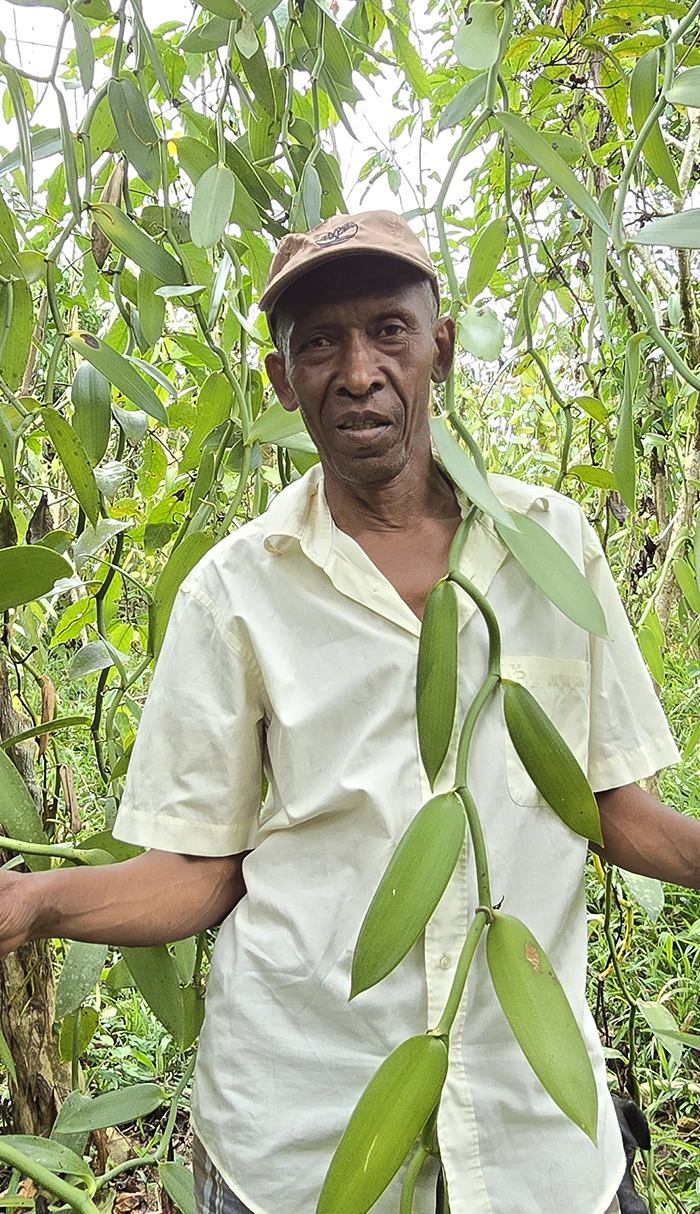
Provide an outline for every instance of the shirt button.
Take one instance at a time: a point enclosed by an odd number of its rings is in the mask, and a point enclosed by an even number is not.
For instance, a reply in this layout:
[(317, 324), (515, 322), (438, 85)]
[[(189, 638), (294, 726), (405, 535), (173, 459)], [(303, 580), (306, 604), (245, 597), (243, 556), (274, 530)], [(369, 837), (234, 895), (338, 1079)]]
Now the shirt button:
[(452, 957), (444, 953), (441, 957), (439, 962), (440, 966), (443, 970), (448, 970), (452, 965)]

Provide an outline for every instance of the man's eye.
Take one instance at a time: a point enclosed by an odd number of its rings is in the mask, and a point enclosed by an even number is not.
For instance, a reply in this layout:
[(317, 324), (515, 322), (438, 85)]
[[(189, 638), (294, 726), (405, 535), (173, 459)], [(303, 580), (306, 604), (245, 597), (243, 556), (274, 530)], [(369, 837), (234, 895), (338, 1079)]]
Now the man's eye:
[(308, 340), (305, 344), (307, 348), (316, 349), (322, 349), (328, 347), (330, 343), (328, 338), (322, 335), (316, 335)]
[(404, 332), (403, 326), (398, 322), (388, 322), (382, 326), (381, 332), (381, 336), (394, 337), (398, 336)]

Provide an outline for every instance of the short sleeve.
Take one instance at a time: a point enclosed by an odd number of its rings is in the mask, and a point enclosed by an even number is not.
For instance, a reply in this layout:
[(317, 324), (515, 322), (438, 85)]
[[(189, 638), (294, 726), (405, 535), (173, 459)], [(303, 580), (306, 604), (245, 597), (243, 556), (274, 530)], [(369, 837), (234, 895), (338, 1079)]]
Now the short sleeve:
[(260, 674), (250, 650), (220, 619), (215, 605), (195, 582), (178, 592), (132, 751), (124, 793), (113, 831), (115, 837), (145, 847), (201, 856), (231, 855), (250, 848), (258, 827), (262, 780), (263, 695)]
[(660, 769), (679, 760), (679, 754), (630, 625), (605, 556), (593, 529), (585, 522), (587, 541), (585, 551), (586, 577), (598, 597), (606, 616), (609, 640), (591, 635), (591, 709), (588, 777), (594, 791), (603, 791), (650, 777)]

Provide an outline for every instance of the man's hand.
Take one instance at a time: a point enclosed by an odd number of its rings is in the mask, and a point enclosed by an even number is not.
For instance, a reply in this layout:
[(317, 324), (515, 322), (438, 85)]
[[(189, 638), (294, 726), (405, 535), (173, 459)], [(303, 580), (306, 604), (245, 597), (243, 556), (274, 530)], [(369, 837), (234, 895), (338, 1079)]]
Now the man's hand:
[(595, 794), (600, 813), (604, 848), (591, 844), (592, 849), (609, 862), (629, 871), (695, 889), (700, 889), (700, 821), (662, 804), (634, 783)]
[(98, 867), (70, 868), (28, 874), (0, 873), (0, 956), (6, 955), (28, 940), (57, 937), (80, 941), (129, 946), (145, 946), (179, 940), (221, 922), (246, 893), (241, 866), (247, 852), (225, 857), (199, 857), (152, 850), (132, 860)]

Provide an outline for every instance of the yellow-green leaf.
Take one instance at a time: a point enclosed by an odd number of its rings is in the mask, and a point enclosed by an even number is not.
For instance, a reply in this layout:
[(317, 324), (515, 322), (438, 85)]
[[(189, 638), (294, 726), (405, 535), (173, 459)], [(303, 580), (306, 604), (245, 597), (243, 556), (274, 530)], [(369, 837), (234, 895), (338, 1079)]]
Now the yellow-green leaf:
[(652, 245), (683, 249), (700, 249), (700, 209), (695, 208), (652, 220), (635, 233), (627, 236), (631, 243), (643, 245)]
[(203, 441), (210, 432), (230, 416), (233, 394), (230, 384), (223, 373), (215, 372), (208, 376), (201, 388), (196, 402), (197, 416), (191, 434), (180, 461), (179, 469), (180, 473), (191, 471), (197, 464), (201, 455)]
[(524, 120), (513, 114), (501, 113), (496, 116), (498, 122), (528, 158), (541, 169), (544, 174), (568, 196), (578, 210), (608, 235), (610, 231), (609, 225), (598, 203), (580, 182), (571, 169), (540, 133), (532, 129)]
[(166, 301), (155, 292), (160, 285), (160, 280), (143, 268), (138, 278), (137, 297), (138, 317), (144, 342), (148, 349), (154, 346), (161, 336), (165, 319)]
[(426, 1035), (411, 1037), (399, 1046), (378, 1069), (356, 1106), (330, 1164), (316, 1208), (316, 1214), (367, 1214), (396, 1174), (439, 1099), (447, 1075), (448, 1054), (445, 1039)]
[(471, 303), (489, 283), (498, 265), (505, 250), (507, 241), (507, 221), (503, 218), (495, 218), (479, 234), (471, 256), (466, 285), (467, 298)]
[(1, 404), (0, 407), (0, 464), (2, 468), (5, 480), (5, 491), (10, 504), (14, 501), (15, 489), (15, 476), (14, 472), (15, 452), (15, 436)]
[(499, 536), (528, 575), (551, 601), (569, 618), (587, 631), (603, 637), (608, 636), (604, 612), (593, 590), (573, 560), (561, 545), (533, 519), (523, 515), (510, 513), (511, 529), (505, 530), (497, 519), (496, 525)]
[[(655, 102), (658, 90), (659, 56), (659, 48), (653, 48), (637, 60), (630, 81), (630, 98), (633, 127), (638, 136)], [(651, 170), (674, 194), (679, 195), (680, 191), (676, 171), (665, 143), (658, 119), (652, 126), (643, 145), (643, 154)]]
[(453, 127), (472, 115), (474, 111), (484, 100), (487, 82), (487, 73), (482, 73), (462, 87), (443, 111), (438, 122), (439, 131)]
[(598, 1098), (595, 1078), (584, 1039), (562, 986), (544, 951), (525, 924), (512, 916), (496, 913), (494, 922), (489, 926), (486, 943), (488, 965), (498, 1000), (520, 1047), (541, 1083), (560, 1109), (596, 1144), (597, 1140)]
[(528, 774), (541, 794), (560, 819), (573, 831), (584, 838), (602, 845), (603, 841), (597, 804), (586, 775), (556, 727), (527, 688), (509, 680), (503, 680), (504, 692), (504, 712), (507, 729), (516, 751)]
[(11, 309), (9, 327), (4, 345), (0, 336), (0, 372), (13, 392), (19, 387), (27, 364), (34, 325), (34, 320), (31, 291), (24, 280), (16, 280), (0, 288), (0, 315), (2, 315), (2, 297), (5, 292), (11, 292)]
[[(594, 225), (591, 236), (591, 266), (594, 300), (599, 321), (604, 338), (610, 344), (610, 335), (607, 314), (607, 306), (606, 287), (608, 236), (599, 226)], [(600, 197), (600, 204), (601, 210), (608, 221), (611, 216), (616, 186), (611, 184), (606, 187)]]
[(379, 982), (390, 973), (408, 953), (424, 930), (438, 903), (456, 866), (464, 840), (466, 819), (462, 804), (455, 792), (433, 797), (417, 814), (402, 837), (383, 876), (362, 924), (353, 958), (351, 998)]
[(96, 525), (99, 512), (99, 494), (88, 455), (75, 429), (54, 408), (46, 407), (41, 410), (41, 415), (48, 434), (73, 488), (80, 506), (92, 524)]
[(488, 307), (476, 307), (469, 305), (463, 311), (458, 322), (458, 337), (463, 348), (476, 357), (488, 362), (494, 362), (500, 355), (505, 339), (503, 324), (495, 313)]
[(79, 942), (71, 943), (60, 973), (56, 988), (55, 1019), (59, 1021), (76, 1010), (91, 993), (99, 979), (105, 964), (107, 945)]
[(151, 387), (138, 372), (135, 367), (104, 341), (90, 334), (83, 332), (73, 332), (67, 337), (68, 344), (101, 373), (129, 400), (139, 409), (146, 413), (160, 423), (167, 426), (168, 420), (164, 406)]
[(445, 760), (451, 741), (456, 709), (458, 681), (458, 602), (455, 588), (451, 582), (442, 580), (429, 592), (422, 621), (418, 658), (417, 679), (417, 718), (419, 742), (422, 760), (432, 789)]

